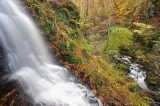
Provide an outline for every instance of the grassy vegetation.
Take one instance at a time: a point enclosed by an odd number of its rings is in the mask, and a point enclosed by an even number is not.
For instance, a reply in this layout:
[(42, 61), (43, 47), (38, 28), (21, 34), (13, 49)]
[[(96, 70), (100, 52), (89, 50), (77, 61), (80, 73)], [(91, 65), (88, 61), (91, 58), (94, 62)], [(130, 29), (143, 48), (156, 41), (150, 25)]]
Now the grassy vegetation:
[(119, 54), (120, 48), (120, 47), (127, 48), (133, 44), (132, 39), (133, 34), (128, 28), (112, 27), (108, 29), (110, 30), (109, 38), (106, 44), (105, 51), (105, 52), (108, 57), (106, 58), (109, 58), (109, 56), (114, 56)]
[[(64, 63), (64, 66), (68, 68), (68, 67), (72, 69), (73, 66), (83, 70), (87, 77), (88, 75), (91, 80), (88, 86), (93, 90), (96, 96), (100, 98), (104, 105), (105, 106), (109, 105), (116, 106), (149, 106), (153, 101), (147, 95), (143, 94), (139, 94), (136, 89), (137, 89), (137, 85), (132, 81), (124, 76), (125, 72), (115, 68), (113, 63), (108, 63), (101, 55), (97, 55), (93, 54), (94, 46), (90, 43), (86, 37), (87, 32), (85, 32), (86, 28), (82, 21), (81, 23), (79, 20), (80, 17), (78, 8), (74, 4), (67, 0), (61, 2), (57, 0), (51, 1), (48, 3), (40, 1), (36, 1), (28, 0), (28, 6), (31, 7), (32, 15), (39, 25), (42, 30), (43, 30), (43, 34), (47, 36), (50, 40), (49, 44), (49, 48), (57, 50), (55, 54), (59, 59), (61, 56), (60, 63)], [(128, 48), (135, 42), (132, 42), (133, 32), (137, 32), (135, 31), (131, 32), (128, 28), (118, 27), (112, 27), (108, 30), (110, 30), (110, 36), (105, 47), (105, 52), (108, 56), (118, 54), (120, 51), (120, 47)], [(136, 51), (137, 56), (138, 55), (142, 54), (141, 51)], [(152, 48), (158, 47), (157, 45)]]

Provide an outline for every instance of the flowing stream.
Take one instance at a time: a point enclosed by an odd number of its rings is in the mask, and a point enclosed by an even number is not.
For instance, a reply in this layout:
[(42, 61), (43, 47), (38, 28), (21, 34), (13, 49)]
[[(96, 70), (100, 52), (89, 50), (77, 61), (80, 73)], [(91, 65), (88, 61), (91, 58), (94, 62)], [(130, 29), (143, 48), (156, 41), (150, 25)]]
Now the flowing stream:
[(146, 72), (144, 71), (140, 68), (141, 66), (139, 64), (131, 62), (131, 57), (127, 56), (116, 56), (115, 58), (118, 60), (122, 61), (123, 63), (129, 66), (129, 68), (130, 72), (126, 74), (127, 76), (131, 78), (138, 83), (139, 86), (143, 89), (148, 90), (148, 88), (145, 81), (146, 76)]
[(7, 78), (10, 80), (16, 80), (19, 82), (25, 93), (29, 95), (33, 100), (33, 105), (50, 106), (102, 106), (101, 102), (93, 95), (91, 91), (84, 86), (75, 82), (75, 78), (69, 73), (69, 71), (62, 67), (55, 65), (47, 49), (46, 49), (44, 41), (42, 39), (37, 27), (29, 17), (24, 10), (20, 9), (21, 5), (15, 0), (0, 0), (0, 45), (4, 47), (11, 74)]

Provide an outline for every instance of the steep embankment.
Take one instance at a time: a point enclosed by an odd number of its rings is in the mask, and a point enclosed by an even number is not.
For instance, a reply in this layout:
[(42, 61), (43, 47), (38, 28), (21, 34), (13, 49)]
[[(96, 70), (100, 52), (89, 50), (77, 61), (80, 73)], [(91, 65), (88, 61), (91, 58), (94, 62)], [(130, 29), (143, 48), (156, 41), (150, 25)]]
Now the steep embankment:
[(77, 78), (79, 82), (87, 86), (92, 89), (95, 95), (100, 98), (104, 105), (104, 106), (111, 105), (147, 105), (151, 104), (151, 100), (146, 96), (142, 93), (140, 94), (136, 92), (137, 87), (136, 87), (135, 83), (131, 81), (124, 76), (125, 73), (116, 69), (110, 64), (103, 60), (102, 57), (92, 54), (92, 51), (94, 51), (94, 47), (90, 44), (86, 38), (86, 27), (79, 20), (79, 10), (74, 4), (69, 1), (60, 1), (56, 0), (56, 1), (43, 2), (39, 1), (33, 2), (28, 2), (29, 9), (32, 13), (32, 15), (39, 25), (43, 31), (42, 33), (48, 37), (49, 41), (48, 45), (51, 50), (54, 54), (60, 64), (71, 70)]

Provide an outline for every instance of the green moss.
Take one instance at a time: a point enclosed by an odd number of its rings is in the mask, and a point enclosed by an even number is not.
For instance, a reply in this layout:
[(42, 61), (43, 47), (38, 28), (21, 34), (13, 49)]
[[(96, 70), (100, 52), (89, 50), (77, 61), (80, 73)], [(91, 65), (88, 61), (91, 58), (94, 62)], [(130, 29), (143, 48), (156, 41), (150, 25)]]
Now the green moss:
[(67, 22), (68, 18), (68, 14), (64, 11), (61, 10), (57, 11), (56, 12), (57, 15), (56, 16), (57, 21), (63, 22), (63, 23), (67, 24), (68, 20)]
[(119, 54), (120, 47), (122, 47), (122, 46), (127, 48), (128, 47), (131, 45), (132, 45), (133, 41), (132, 43), (132, 37), (133, 33), (127, 28), (113, 27), (112, 27), (108, 30), (110, 30), (109, 40), (107, 42), (105, 49), (105, 54), (107, 54), (109, 56), (113, 56)]
[(52, 42), (54, 42), (58, 40), (58, 39), (53, 36), (49, 36), (49, 40)]
[(154, 37), (154, 39), (153, 39), (155, 43), (153, 47), (153, 49), (154, 53), (159, 54), (160, 52), (160, 30), (155, 30), (153, 35)]
[(73, 47), (73, 48), (78, 46), (79, 44), (77, 40), (75, 39), (70, 39), (71, 47)]
[(75, 54), (71, 52), (72, 53), (66, 54), (62, 56), (64, 60), (77, 65), (81, 65), (82, 64), (82, 60), (78, 58), (75, 58)]
[(132, 92), (136, 92), (136, 89), (138, 85), (136, 82), (135, 82), (131, 83), (131, 84), (129, 88), (130, 91)]
[(128, 73), (128, 66), (124, 65), (126, 64), (118, 63), (120, 64), (116, 64), (116, 67), (121, 70), (127, 71)]
[(82, 48), (83, 51), (92, 51), (94, 47), (92, 46), (94, 45), (85, 44)]
[(71, 28), (67, 28), (67, 35), (73, 38), (78, 38), (78, 35), (77, 30), (75, 30)]
[(59, 45), (61, 50), (64, 51), (70, 50), (69, 49), (69, 47), (67, 42), (59, 42), (58, 45)]
[(52, 30), (51, 31), (50, 27), (46, 27), (48, 26), (42, 28), (45, 34), (51, 34)]
[(135, 53), (136, 57), (143, 56), (144, 54), (145, 53), (141, 50), (136, 50)]

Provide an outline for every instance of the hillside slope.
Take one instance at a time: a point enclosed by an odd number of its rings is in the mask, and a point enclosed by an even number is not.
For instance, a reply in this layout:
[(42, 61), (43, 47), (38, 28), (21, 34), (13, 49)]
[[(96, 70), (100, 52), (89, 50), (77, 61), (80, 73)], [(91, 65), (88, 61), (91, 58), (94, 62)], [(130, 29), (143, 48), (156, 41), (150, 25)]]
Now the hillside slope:
[[(105, 57), (103, 53), (106, 43), (107, 36), (103, 36), (103, 34), (106, 34), (106, 31), (99, 31), (102, 36), (97, 34), (95, 35), (94, 31), (96, 32), (97, 28), (94, 27), (90, 29), (90, 24), (84, 22), (80, 20), (80, 9), (74, 4), (68, 0), (21, 0), (25, 7), (28, 11), (28, 14), (32, 16), (35, 21), (38, 25), (42, 34), (46, 40), (46, 47), (49, 48), (55, 62), (55, 63), (65, 67), (72, 72), (75, 77), (77, 78), (77, 82), (81, 83), (89, 87), (93, 92), (95, 96), (99, 98), (102, 102), (104, 106), (151, 106), (154, 102), (145, 91), (141, 90), (135, 82), (125, 76), (126, 72), (123, 69), (115, 67), (115, 63), (108, 62)], [(25, 95), (21, 88), (17, 87), (16, 82), (1, 83), (1, 106), (33, 106), (30, 102), (30, 98)], [(5, 73), (5, 71), (1, 71), (1, 73)]]
[(112, 64), (108, 63), (100, 56), (95, 55), (92, 51), (94, 51), (94, 46), (90, 44), (86, 37), (88, 33), (87, 34), (87, 29), (83, 22), (80, 22), (79, 9), (71, 2), (66, 0), (62, 2), (62, 1), (55, 0), (55, 1), (44, 2), (38, 1), (28, 1), (28, 7), (32, 13), (32, 15), (37, 22), (40, 27), (43, 31), (42, 34), (46, 36), (49, 39), (48, 46), (53, 53), (53, 57), (56, 57), (58, 62), (63, 66), (71, 70), (73, 74), (77, 77), (77, 81), (89, 87), (97, 97), (99, 97), (102, 102), (104, 106), (110, 105), (114, 105), (118, 106), (123, 105), (131, 106), (138, 105), (146, 106), (151, 104), (152, 100), (143, 93), (139, 94), (136, 89), (139, 89), (136, 84), (125, 76), (125, 72), (119, 70), (114, 68)]

